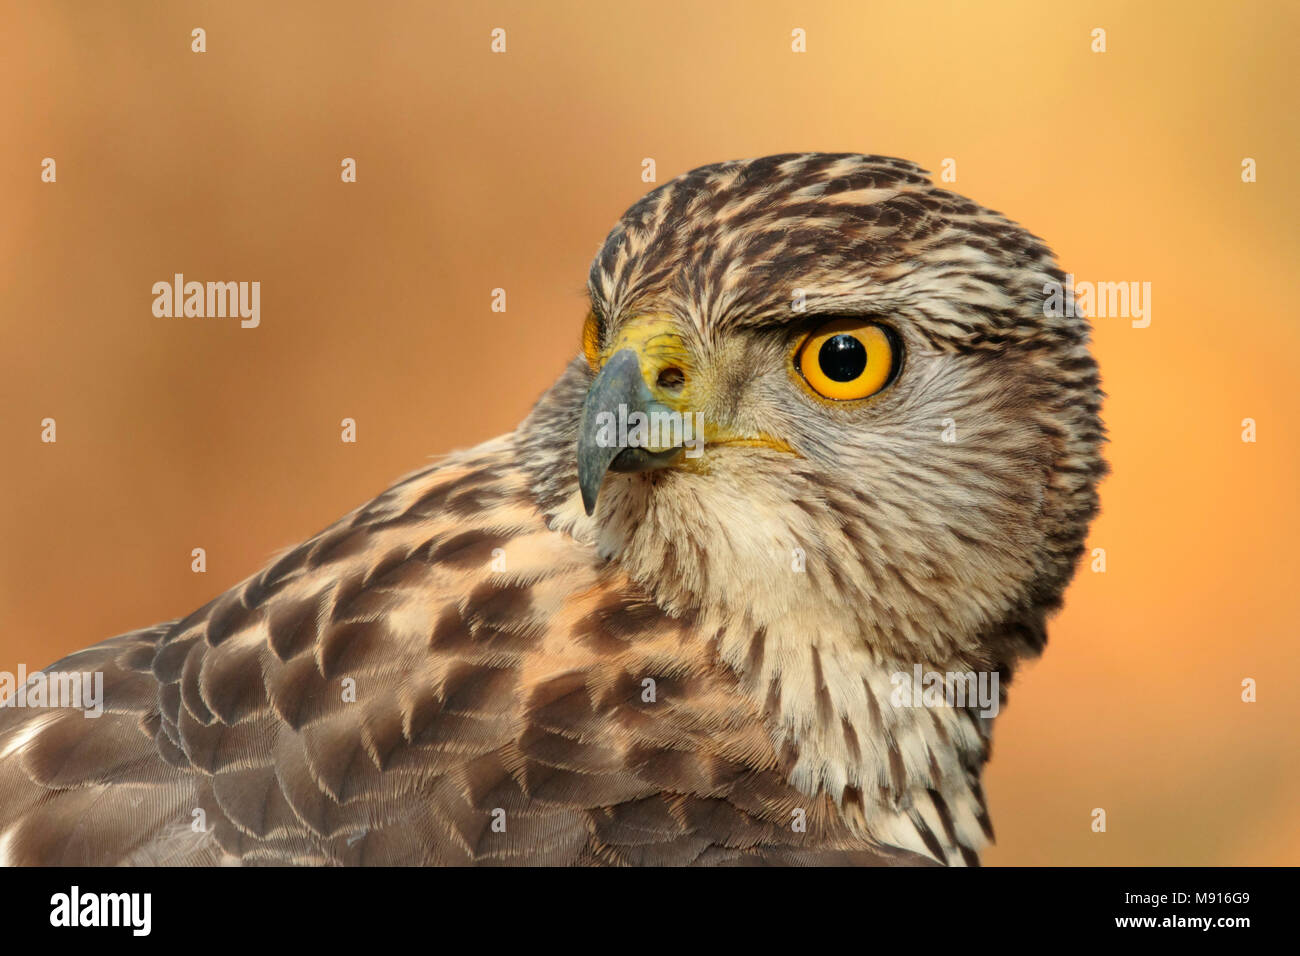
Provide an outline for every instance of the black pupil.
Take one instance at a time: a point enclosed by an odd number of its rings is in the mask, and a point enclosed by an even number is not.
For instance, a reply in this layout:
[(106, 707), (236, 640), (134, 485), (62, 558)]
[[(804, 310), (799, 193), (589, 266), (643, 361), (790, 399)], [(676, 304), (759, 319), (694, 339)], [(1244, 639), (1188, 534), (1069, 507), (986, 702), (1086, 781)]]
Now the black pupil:
[(818, 359), (821, 370), (829, 379), (840, 382), (852, 381), (862, 374), (867, 364), (867, 355), (865, 347), (856, 337), (846, 334), (839, 334), (826, 341), (819, 350)]

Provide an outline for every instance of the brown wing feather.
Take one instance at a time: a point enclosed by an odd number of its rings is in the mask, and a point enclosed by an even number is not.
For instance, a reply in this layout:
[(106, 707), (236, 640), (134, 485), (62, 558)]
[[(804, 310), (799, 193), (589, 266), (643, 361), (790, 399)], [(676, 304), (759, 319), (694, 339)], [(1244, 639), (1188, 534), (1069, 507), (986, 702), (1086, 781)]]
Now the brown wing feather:
[[(808, 801), (785, 783), (759, 714), (713, 659), (710, 637), (661, 612), (617, 570), (567, 536), (548, 529), (520, 472), (512, 439), (500, 439), (412, 476), (182, 621), (113, 638), (51, 667), (104, 672), (107, 711), (95, 720), (70, 711), (0, 709), (0, 850), (10, 863), (613, 864), (919, 862), (918, 858), (883, 854), (849, 835), (826, 800)], [(807, 833), (789, 826), (796, 807), (807, 810)], [(655, 701), (641, 700), (646, 678), (656, 682)]]

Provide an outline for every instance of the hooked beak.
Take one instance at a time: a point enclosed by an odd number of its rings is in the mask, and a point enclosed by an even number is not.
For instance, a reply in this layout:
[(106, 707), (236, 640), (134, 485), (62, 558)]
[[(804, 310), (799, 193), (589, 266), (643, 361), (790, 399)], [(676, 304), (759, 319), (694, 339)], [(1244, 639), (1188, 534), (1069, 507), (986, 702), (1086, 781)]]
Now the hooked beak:
[(640, 360), (636, 351), (625, 348), (614, 353), (599, 371), (584, 401), (577, 451), (579, 486), (584, 508), (588, 515), (593, 514), (600, 487), (608, 470), (631, 472), (654, 470), (670, 466), (684, 450), (681, 446), (662, 448), (640, 447), (629, 441), (620, 445), (620, 423), (626, 423), (633, 413), (640, 412), (648, 418), (654, 414), (671, 413), (671, 409), (653, 396), (642, 375)]

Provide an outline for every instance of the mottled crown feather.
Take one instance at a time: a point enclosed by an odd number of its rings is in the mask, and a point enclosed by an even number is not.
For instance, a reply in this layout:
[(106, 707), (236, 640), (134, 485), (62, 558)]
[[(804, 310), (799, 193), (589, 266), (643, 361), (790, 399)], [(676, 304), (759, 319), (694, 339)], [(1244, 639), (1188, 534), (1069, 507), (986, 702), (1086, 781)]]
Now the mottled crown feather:
[(857, 154), (794, 153), (705, 165), (664, 184), (633, 205), (609, 234), (590, 270), (589, 286), (595, 312), (608, 323), (637, 311), (661, 308), (696, 317), (703, 331), (716, 334), (726, 327), (779, 321), (790, 316), (792, 299), (801, 294), (809, 311), (836, 311), (867, 295), (883, 310), (905, 301), (919, 330), (938, 349), (977, 349), (1033, 340), (1075, 342), (1080, 334), (1079, 324), (1042, 315), (1043, 284), (1064, 278), (1045, 244), (1016, 223), (961, 196), (932, 185), (924, 168), (903, 159)]

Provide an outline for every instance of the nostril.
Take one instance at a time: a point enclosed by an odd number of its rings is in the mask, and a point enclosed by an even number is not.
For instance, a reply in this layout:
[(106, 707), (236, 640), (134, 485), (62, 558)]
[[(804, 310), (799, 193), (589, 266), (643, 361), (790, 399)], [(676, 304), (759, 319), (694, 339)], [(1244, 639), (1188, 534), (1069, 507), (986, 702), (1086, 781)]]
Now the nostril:
[(663, 369), (657, 377), (657, 384), (659, 388), (674, 394), (680, 392), (685, 383), (685, 373), (679, 368), (670, 366)]

